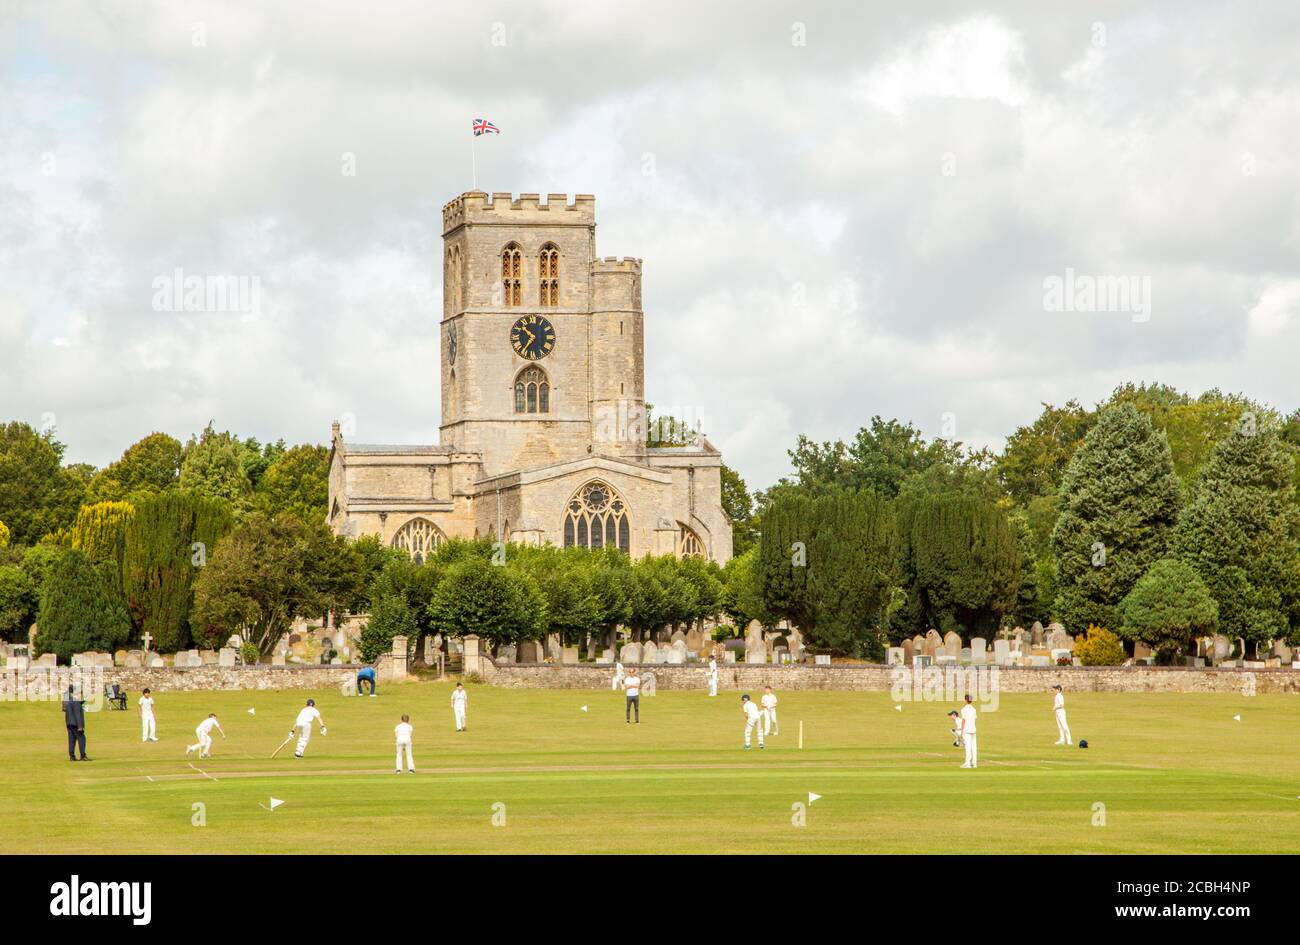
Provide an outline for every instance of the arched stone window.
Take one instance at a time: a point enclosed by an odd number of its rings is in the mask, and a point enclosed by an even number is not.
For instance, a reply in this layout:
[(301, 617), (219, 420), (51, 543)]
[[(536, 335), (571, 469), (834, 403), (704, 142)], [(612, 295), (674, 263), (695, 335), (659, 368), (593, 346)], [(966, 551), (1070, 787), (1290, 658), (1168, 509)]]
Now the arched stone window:
[(560, 256), (558, 248), (553, 244), (549, 243), (542, 247), (539, 259), (539, 307), (555, 307), (559, 305), (559, 276)]
[(503, 305), (507, 307), (519, 307), (522, 302), (522, 251), (517, 243), (511, 242), (503, 249), (501, 257), (501, 279), (503, 290)]
[(538, 366), (530, 366), (525, 368), (517, 375), (514, 390), (515, 413), (549, 413), (550, 401), (550, 385), (546, 373)]
[(437, 526), (424, 518), (415, 518), (404, 524), (393, 537), (390, 544), (393, 548), (406, 551), (417, 564), (423, 563), (432, 552), (445, 540), (445, 536)]
[(447, 264), (444, 285), (444, 295), (453, 314), (460, 311), (462, 307), (462, 260), (459, 246), (452, 246), (447, 252)]
[(692, 557), (708, 558), (706, 546), (695, 531), (684, 524), (679, 523), (680, 527), (677, 552), (679, 558)]
[(585, 484), (573, 496), (566, 507), (563, 531), (565, 547), (577, 546), (593, 549), (613, 547), (630, 554), (630, 524), (627, 505), (621, 496), (605, 482), (597, 480)]

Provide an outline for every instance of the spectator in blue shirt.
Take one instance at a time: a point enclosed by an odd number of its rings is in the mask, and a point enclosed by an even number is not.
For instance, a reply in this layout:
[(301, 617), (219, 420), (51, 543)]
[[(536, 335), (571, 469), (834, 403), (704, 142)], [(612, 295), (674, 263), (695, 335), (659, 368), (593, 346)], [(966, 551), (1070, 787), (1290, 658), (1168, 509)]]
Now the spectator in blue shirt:
[(357, 675), (357, 690), (360, 695), (362, 691), (363, 683), (369, 683), (369, 695), (374, 698), (376, 690), (376, 674), (373, 667), (367, 666), (361, 669)]

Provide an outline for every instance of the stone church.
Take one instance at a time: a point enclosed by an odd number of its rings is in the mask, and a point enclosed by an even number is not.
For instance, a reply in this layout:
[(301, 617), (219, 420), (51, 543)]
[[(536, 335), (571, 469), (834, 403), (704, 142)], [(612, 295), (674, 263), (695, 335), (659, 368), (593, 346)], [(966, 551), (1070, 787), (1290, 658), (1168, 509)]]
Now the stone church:
[(544, 204), (537, 195), (470, 191), (443, 207), (443, 314), (440, 328), (441, 420), (437, 445), (379, 445), (347, 442), (337, 422), (332, 426), (328, 521), (336, 533), (354, 537), (369, 534), (421, 558), (447, 537), (491, 537), (516, 542), (594, 548), (613, 546), (635, 558), (650, 554), (694, 555), (725, 563), (732, 553), (731, 526), (721, 507), (720, 453), (702, 434), (684, 446), (647, 448), (641, 259), (596, 256), (594, 196), (550, 194)]

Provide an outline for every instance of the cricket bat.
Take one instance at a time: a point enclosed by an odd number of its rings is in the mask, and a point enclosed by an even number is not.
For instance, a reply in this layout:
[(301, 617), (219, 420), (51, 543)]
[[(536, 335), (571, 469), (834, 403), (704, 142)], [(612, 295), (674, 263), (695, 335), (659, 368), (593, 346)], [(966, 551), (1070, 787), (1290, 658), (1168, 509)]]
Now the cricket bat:
[(282, 749), (290, 743), (294, 738), (295, 733), (291, 732), (284, 742), (274, 751), (270, 757), (274, 759)]

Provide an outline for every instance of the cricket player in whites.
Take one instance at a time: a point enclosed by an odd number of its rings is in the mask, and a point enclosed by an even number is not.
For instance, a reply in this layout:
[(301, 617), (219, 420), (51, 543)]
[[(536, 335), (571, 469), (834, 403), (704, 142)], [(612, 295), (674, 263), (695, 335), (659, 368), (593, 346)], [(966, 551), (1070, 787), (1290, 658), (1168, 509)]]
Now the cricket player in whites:
[(709, 661), (708, 680), (709, 691), (708, 694), (711, 697), (717, 697), (718, 675), (716, 656), (711, 656)]
[(396, 749), (396, 766), (395, 773), (400, 774), (402, 770), (402, 764), (403, 750), (405, 750), (408, 773), (415, 773), (412, 743), (413, 727), (410, 723), (409, 715), (403, 714), (400, 723), (395, 727)]
[(1058, 730), (1058, 741), (1054, 744), (1072, 746), (1073, 743), (1067, 720), (1062, 688), (1059, 683), (1053, 686), (1054, 692), (1054, 714)]
[(295, 749), (295, 758), (302, 758), (309, 742), (313, 723), (319, 723), (321, 735), (325, 735), (327, 730), (320, 713), (315, 706), (314, 699), (308, 699), (305, 706), (299, 713), (290, 734), (298, 733), (298, 739)]
[(459, 681), (452, 693), (451, 701), (457, 733), (467, 730), (467, 711), (468, 693)]
[(186, 752), (187, 756), (197, 749), (200, 753), (200, 758), (211, 758), (210, 751), (212, 745), (211, 730), (215, 727), (221, 734), (224, 740), (225, 734), (217, 719), (216, 713), (211, 713), (196, 729), (196, 734), (198, 738), (198, 743), (187, 747)]
[(611, 690), (615, 691), (619, 690), (626, 675), (624, 667), (620, 660), (616, 660), (615, 667), (615, 672), (612, 681)]
[(977, 768), (976, 724), (977, 712), (973, 704), (971, 694), (965, 694), (965, 703), (960, 713), (960, 730), (965, 750), (965, 763), (959, 767), (966, 768)]
[[(762, 711), (764, 722), (765, 735), (779, 735), (779, 724), (776, 711), (777, 699), (773, 692), (772, 688), (769, 684), (765, 689), (764, 695), (761, 697)], [(775, 726), (775, 732), (772, 731)]]
[(761, 723), (762, 715), (758, 707), (750, 698), (749, 694), (743, 694), (741, 698), (742, 706), (746, 719), (744, 734), (744, 750), (751, 750), (751, 733), (757, 729), (759, 748), (764, 749), (764, 731)]
[(138, 702), (138, 710), (142, 725), (142, 741), (158, 741), (156, 734), (156, 722), (154, 706), (154, 702), (149, 688), (145, 688)]

